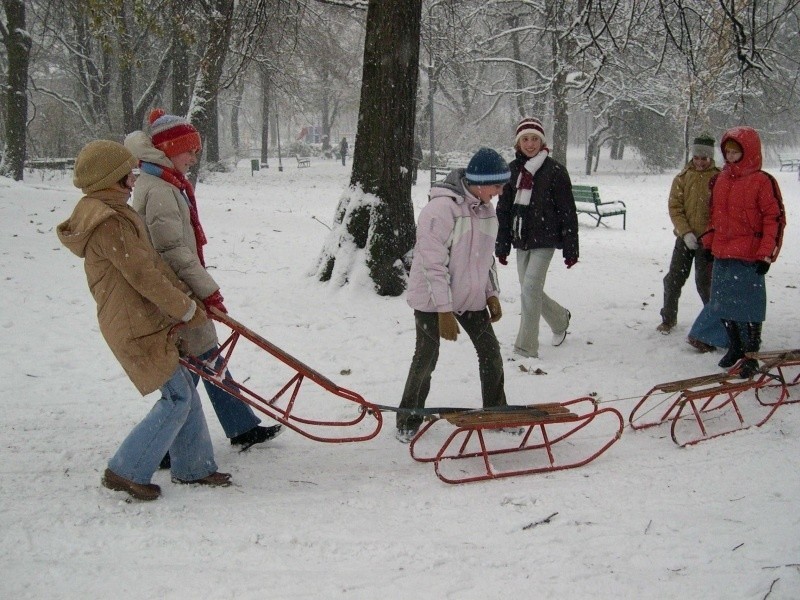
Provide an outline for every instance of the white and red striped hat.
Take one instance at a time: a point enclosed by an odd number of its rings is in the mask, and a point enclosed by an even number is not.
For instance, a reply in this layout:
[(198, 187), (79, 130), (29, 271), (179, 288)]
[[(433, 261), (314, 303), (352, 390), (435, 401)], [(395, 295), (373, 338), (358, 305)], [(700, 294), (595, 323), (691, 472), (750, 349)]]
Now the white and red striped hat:
[(167, 157), (172, 157), (187, 151), (201, 152), (202, 148), (201, 139), (198, 130), (184, 118), (179, 116), (166, 114), (163, 109), (157, 108), (149, 113), (148, 120), (150, 125), (148, 132), (155, 147), (163, 151)]
[(531, 117), (526, 117), (520, 121), (516, 129), (515, 140), (515, 145), (517, 144), (522, 136), (526, 134), (532, 134), (538, 136), (542, 141), (543, 146), (547, 144), (547, 140), (541, 120)]

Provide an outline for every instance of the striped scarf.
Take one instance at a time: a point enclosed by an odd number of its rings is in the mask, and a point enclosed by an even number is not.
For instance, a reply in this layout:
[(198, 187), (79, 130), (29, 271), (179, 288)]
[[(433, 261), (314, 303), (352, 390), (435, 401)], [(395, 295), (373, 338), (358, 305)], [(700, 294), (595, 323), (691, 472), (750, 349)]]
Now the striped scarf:
[(199, 217), (193, 186), (182, 173), (177, 170), (147, 162), (140, 161), (140, 167), (142, 171), (149, 174), (160, 178), (180, 190), (188, 206), (190, 214), (190, 221), (195, 237), (198, 258), (201, 264), (205, 267), (203, 247), (207, 242)]
[[(549, 155), (549, 148), (543, 147), (535, 156), (527, 160), (520, 170), (516, 184), (516, 192), (514, 205), (522, 207), (526, 207), (530, 205), (532, 195), (533, 177)], [(512, 228), (516, 240), (521, 239), (522, 235), (523, 219), (519, 210), (517, 210), (513, 219)]]

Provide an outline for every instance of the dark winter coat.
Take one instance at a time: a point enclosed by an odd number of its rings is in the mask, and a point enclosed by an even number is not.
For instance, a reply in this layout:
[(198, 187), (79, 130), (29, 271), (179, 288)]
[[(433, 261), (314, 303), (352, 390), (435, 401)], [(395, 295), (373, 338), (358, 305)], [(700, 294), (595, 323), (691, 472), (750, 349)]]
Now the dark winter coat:
[[(497, 213), (499, 228), (495, 250), (496, 256), (508, 256), (511, 247), (521, 250), (531, 250), (541, 248), (553, 248), (562, 249), (564, 259), (577, 259), (579, 255), (578, 224), (570, 177), (565, 167), (550, 157), (546, 158), (534, 176), (530, 203), (527, 207), (514, 205), (517, 190), (516, 186), (519, 173), (529, 158), (518, 150), (515, 159), (509, 163), (511, 174), (510, 181), (504, 187), (497, 204)], [(519, 239), (514, 239), (513, 228), (514, 217), (519, 212), (522, 219), (522, 233)]]
[(749, 127), (735, 127), (725, 132), (720, 145), (732, 138), (744, 149), (742, 157), (737, 163), (726, 163), (724, 169), (712, 183), (710, 230), (702, 239), (704, 246), (710, 248), (715, 258), (736, 259), (751, 262), (767, 259), (773, 262), (777, 257), (783, 229), (784, 217), (781, 203), (776, 192), (776, 186), (770, 176), (761, 171), (762, 161), (760, 140), (756, 131)]

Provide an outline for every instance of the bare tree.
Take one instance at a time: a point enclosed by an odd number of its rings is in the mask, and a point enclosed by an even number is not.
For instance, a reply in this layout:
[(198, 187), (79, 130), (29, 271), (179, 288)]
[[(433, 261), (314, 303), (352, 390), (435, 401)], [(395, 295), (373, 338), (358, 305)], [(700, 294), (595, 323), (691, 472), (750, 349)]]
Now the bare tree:
[(0, 23), (0, 32), (8, 57), (7, 87), (5, 91), (6, 109), (5, 131), (6, 135), (6, 147), (0, 166), (0, 174), (7, 175), (18, 181), (23, 179), (26, 150), (27, 116), (27, 104), (28, 100), (27, 89), (29, 61), (31, 46), (31, 40), (26, 27), (26, 18), (25, 3), (21, 0), (3, 0), (6, 20)]
[(370, 0), (368, 9), (358, 130), (356, 136), (350, 189), (342, 196), (335, 217), (335, 226), (322, 252), (319, 263), (318, 276), (323, 281), (334, 279), (341, 285), (347, 282), (353, 267), (351, 258), (355, 249), (366, 250), (366, 264), (378, 295), (400, 295), (405, 288), (405, 272), (408, 256), (414, 241), (414, 215), (410, 196), (414, 122), (419, 54), (419, 40), (421, 16), (421, 0)]

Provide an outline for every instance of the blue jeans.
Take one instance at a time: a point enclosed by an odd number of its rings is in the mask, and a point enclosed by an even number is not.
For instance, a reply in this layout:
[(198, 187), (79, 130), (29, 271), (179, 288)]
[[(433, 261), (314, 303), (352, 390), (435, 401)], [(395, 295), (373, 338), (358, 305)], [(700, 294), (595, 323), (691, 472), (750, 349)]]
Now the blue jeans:
[[(255, 415), (251, 407), (217, 386), (208, 380), (203, 379), (204, 386), (226, 436), (232, 438), (251, 430), (261, 422)], [(215, 347), (197, 357), (201, 360), (208, 360), (219, 347)], [(190, 373), (195, 386), (200, 378), (195, 372)], [(226, 369), (225, 376), (231, 378), (230, 373)], [(223, 359), (217, 358), (217, 365)]]
[(169, 451), (173, 476), (180, 480), (189, 481), (203, 478), (217, 471), (211, 439), (204, 416), (200, 399), (189, 371), (181, 365), (160, 389), (162, 395), (142, 421), (130, 432), (107, 465), (109, 469), (120, 476), (140, 484), (148, 484), (164, 456)]

